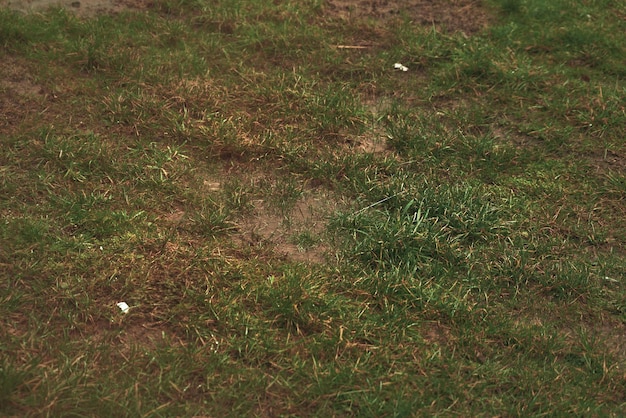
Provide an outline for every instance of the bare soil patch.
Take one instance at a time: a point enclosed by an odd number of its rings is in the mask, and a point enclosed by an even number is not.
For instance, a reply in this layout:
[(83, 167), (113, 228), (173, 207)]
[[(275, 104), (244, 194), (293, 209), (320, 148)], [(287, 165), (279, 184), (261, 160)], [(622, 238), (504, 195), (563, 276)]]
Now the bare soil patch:
[(626, 173), (626, 157), (617, 152), (612, 151), (607, 149), (603, 151), (596, 151), (591, 153), (588, 157), (593, 165), (597, 168), (599, 172), (610, 173), (616, 173), (620, 174)]
[(149, 6), (149, 2), (141, 0), (0, 0), (0, 7), (16, 10), (25, 13), (40, 12), (52, 7), (61, 7), (76, 14), (79, 17), (86, 18), (95, 16), (101, 14), (114, 14), (129, 9), (144, 9)]
[[(225, 193), (231, 186), (226, 183), (240, 184), (242, 197), (247, 203), (243, 204), (242, 212), (233, 223), (236, 231), (233, 236), (235, 247), (244, 250), (250, 250), (257, 255), (263, 254), (270, 257), (276, 257), (290, 261), (312, 263), (323, 263), (326, 259), (328, 251), (325, 234), (328, 219), (331, 214), (339, 209), (341, 203), (330, 192), (322, 187), (317, 187), (305, 181), (286, 184), (288, 180), (282, 176), (277, 176), (262, 169), (251, 169), (247, 172), (243, 172), (239, 169), (225, 169), (220, 178), (229, 180), (223, 183), (210, 176), (205, 179), (204, 185), (210, 192)], [(285, 188), (296, 187), (299, 191), (293, 190), (287, 196), (283, 196)]]
[(418, 25), (433, 26), (439, 30), (449, 32), (461, 32), (467, 35), (475, 33), (487, 26), (490, 21), (490, 15), (480, 0), (327, 0), (326, 13), (345, 19), (372, 19), (386, 21), (394, 20), (400, 18), (406, 18)]
[(0, 60), (0, 132), (8, 131), (18, 124), (30, 113), (35, 111), (41, 107), (41, 103), (46, 96), (43, 86), (36, 83), (30, 74), (28, 68), (18, 59), (8, 56), (6, 56)]
[(274, 253), (289, 260), (301, 262), (321, 263), (325, 260), (326, 247), (320, 242), (312, 242), (308, 245), (298, 245), (297, 240), (298, 235), (306, 234), (314, 238), (323, 233), (329, 210), (327, 206), (332, 202), (328, 197), (318, 193), (307, 193), (299, 199), (291, 210), (283, 214), (279, 213), (264, 201), (260, 199), (253, 202), (254, 208), (250, 215), (240, 220), (237, 224), (239, 232), (238, 239), (241, 245), (248, 245), (257, 247), (269, 246)]
[(31, 98), (43, 95), (44, 94), (43, 87), (36, 83), (29, 74), (28, 69), (16, 59), (11, 57), (5, 57), (3, 60), (3, 64), (0, 68), (0, 74), (2, 77), (0, 80), (0, 90), (5, 90), (10, 94), (22, 97)]

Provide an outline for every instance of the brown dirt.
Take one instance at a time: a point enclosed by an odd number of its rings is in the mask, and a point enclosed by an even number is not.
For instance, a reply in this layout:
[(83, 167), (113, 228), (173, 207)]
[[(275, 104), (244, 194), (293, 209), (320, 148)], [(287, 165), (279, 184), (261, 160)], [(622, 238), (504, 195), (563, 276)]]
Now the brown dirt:
[(0, 68), (2, 76), (2, 80), (0, 80), (0, 88), (7, 91), (10, 94), (26, 98), (33, 98), (44, 95), (43, 88), (31, 79), (27, 72), (27, 69), (18, 63), (17, 59), (7, 57), (4, 65)]
[(467, 35), (473, 34), (487, 26), (490, 20), (490, 16), (480, 0), (328, 0), (325, 11), (342, 19), (373, 19), (385, 22), (401, 18), (406, 18), (418, 25), (431, 26), (443, 31), (452, 32), (461, 32)]
[(27, 113), (31, 112), (41, 107), (38, 103), (43, 99), (45, 95), (43, 87), (37, 84), (29, 74), (29, 70), (19, 59), (10, 57), (4, 57), (0, 63), (0, 132), (8, 131), (23, 120)]
[(327, 214), (338, 204), (319, 190), (305, 192), (288, 213), (280, 214), (261, 198), (253, 202), (254, 208), (250, 214), (237, 222), (238, 233), (237, 240), (241, 246), (265, 247), (269, 249), (275, 254), (290, 260), (299, 262), (322, 263), (325, 259), (326, 248), (322, 242), (307, 248), (300, 247), (294, 242), (294, 238), (301, 233), (307, 233), (317, 238), (324, 231)]
[(47, 9), (51, 7), (62, 7), (74, 13), (80, 17), (86, 18), (101, 14), (113, 14), (130, 9), (144, 9), (149, 3), (141, 0), (0, 0), (0, 7), (4, 7), (16, 10), (24, 13), (39, 12)]
[(600, 173), (612, 173), (621, 174), (626, 173), (626, 156), (622, 155), (621, 154), (607, 149), (603, 151), (593, 151), (588, 157), (591, 162), (597, 169)]
[[(241, 213), (232, 221), (234, 250), (239, 256), (268, 257), (307, 263), (321, 263), (326, 260), (328, 249), (324, 242), (326, 225), (329, 216), (343, 205), (325, 188), (306, 181), (302, 184), (301, 194), (293, 203), (280, 208), (281, 204), (274, 192), (284, 178), (271, 172), (266, 168), (253, 167), (245, 163), (236, 164), (231, 161), (217, 173), (198, 172), (197, 185), (207, 194), (223, 194), (228, 188), (231, 181), (241, 185), (247, 202)], [(185, 212), (177, 209), (162, 218), (166, 225), (174, 226), (184, 220)], [(303, 246), (297, 244), (297, 238), (305, 234), (315, 241)]]

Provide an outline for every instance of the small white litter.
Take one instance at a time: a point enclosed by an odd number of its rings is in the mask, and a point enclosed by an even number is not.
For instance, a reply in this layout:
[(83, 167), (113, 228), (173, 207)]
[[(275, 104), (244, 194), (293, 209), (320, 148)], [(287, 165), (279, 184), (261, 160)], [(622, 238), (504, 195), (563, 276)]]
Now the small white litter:
[(121, 302), (117, 303), (117, 305), (124, 314), (128, 313), (129, 309), (129, 307), (126, 302)]
[(397, 69), (401, 70), (405, 72), (408, 71), (408, 67), (407, 67), (400, 63), (395, 63), (394, 66), (395, 69)]

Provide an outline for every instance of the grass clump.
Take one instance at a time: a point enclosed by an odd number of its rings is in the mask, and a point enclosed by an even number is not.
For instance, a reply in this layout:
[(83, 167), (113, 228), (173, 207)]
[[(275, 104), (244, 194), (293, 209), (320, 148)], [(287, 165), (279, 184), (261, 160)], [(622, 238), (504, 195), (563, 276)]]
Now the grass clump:
[[(499, 221), (496, 209), (488, 203), (483, 203), (471, 188), (443, 185), (435, 189), (427, 187), (422, 190), (407, 190), (398, 195), (382, 199), (355, 215), (349, 214), (339, 221), (340, 227), (348, 229), (347, 235), (355, 238), (355, 242), (348, 244), (348, 248), (361, 256), (364, 261), (370, 261), (383, 268), (390, 268), (394, 266), (429, 264), (437, 259), (449, 264), (452, 248), (464, 245), (470, 245), (477, 240), (488, 240)], [(417, 196), (409, 199), (407, 194), (414, 192)], [(380, 210), (375, 206), (381, 206), (385, 209)]]

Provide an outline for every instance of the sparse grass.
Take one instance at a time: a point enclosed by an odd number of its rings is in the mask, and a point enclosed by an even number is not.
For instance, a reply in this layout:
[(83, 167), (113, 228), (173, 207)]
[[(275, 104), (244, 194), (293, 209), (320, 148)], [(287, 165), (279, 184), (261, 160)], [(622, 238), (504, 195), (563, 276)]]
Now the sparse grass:
[[(411, 16), (400, 15), (393, 25), (372, 19), (341, 20), (324, 1), (158, 1), (149, 9), (81, 20), (60, 9), (26, 16), (0, 10), (0, 130), (0, 414), (10, 416), (413, 416), (621, 416), (626, 405), (625, 149), (624, 9), (612, 1), (489, 0), (490, 25), (470, 36), (410, 23)], [(407, 73), (392, 70), (398, 60), (410, 68)], [(386, 147), (367, 149), (366, 141), (384, 142)], [(131, 307), (126, 315), (115, 305), (122, 300)]]

